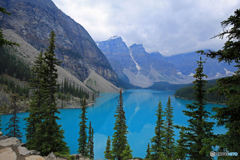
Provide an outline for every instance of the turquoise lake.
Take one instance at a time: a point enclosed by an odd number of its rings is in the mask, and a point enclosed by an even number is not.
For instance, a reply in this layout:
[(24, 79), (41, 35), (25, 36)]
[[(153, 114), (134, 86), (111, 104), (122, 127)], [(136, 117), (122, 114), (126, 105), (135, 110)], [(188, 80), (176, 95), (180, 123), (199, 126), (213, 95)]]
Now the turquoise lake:
[[(168, 98), (170, 96), (173, 108), (174, 124), (187, 126), (188, 117), (183, 114), (182, 110), (186, 110), (185, 105), (194, 102), (189, 100), (180, 99), (173, 96), (176, 91), (164, 91), (142, 90), (128, 90), (123, 92), (124, 109), (126, 116), (126, 123), (128, 127), (128, 141), (133, 152), (133, 157), (138, 157), (145, 158), (146, 151), (148, 143), (153, 136), (157, 118), (155, 114), (160, 99), (161, 100), (163, 109), (165, 110)], [(87, 125), (91, 122), (94, 129), (94, 159), (104, 159), (104, 152), (106, 145), (107, 137), (113, 135), (114, 131), (113, 129), (115, 121), (114, 115), (116, 110), (118, 93), (102, 93), (93, 106), (87, 108), (87, 116), (88, 120)], [(59, 117), (62, 118), (58, 122), (65, 131), (65, 140), (70, 148), (70, 154), (74, 154), (77, 153), (78, 146), (79, 130), (79, 126), (81, 109), (61, 109)], [(25, 144), (26, 140), (24, 127), (26, 122), (23, 119), (28, 116), (28, 113), (19, 113), (20, 123), (21, 130), (24, 136), (21, 141)], [(5, 128), (8, 127), (5, 125), (11, 117), (11, 115), (2, 115), (2, 122), (3, 134), (6, 134)], [(216, 114), (212, 111), (212, 107), (224, 107), (224, 105), (207, 104), (205, 109), (213, 115)], [(225, 133), (226, 129), (223, 127), (216, 127), (216, 124), (213, 129), (215, 134)], [(179, 130), (175, 129), (175, 140), (177, 140), (179, 135)], [(212, 118), (207, 121), (216, 122)]]

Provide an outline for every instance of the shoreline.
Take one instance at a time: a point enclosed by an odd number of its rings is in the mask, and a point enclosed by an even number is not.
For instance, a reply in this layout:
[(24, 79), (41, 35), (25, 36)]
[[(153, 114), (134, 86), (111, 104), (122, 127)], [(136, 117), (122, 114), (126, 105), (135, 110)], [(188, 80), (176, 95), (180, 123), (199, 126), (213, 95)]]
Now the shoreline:
[[(225, 103), (221, 103), (213, 102), (206, 101), (206, 103), (216, 104), (223, 105), (227, 105)], [(195, 101), (192, 99), (190, 99), (183, 97), (173, 95), (174, 97), (187, 100), (190, 100)]]

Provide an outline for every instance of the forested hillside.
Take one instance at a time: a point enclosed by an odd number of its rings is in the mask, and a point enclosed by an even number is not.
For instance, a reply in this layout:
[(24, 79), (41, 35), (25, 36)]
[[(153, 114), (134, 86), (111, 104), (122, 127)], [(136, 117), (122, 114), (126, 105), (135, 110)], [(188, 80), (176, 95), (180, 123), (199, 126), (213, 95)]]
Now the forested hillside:
[[(191, 100), (195, 100), (194, 91), (192, 86), (188, 86), (188, 87), (181, 88), (177, 90), (176, 89), (175, 96), (183, 98), (186, 98)], [(212, 93), (206, 93), (205, 98), (207, 99), (205, 100), (209, 102), (220, 103), (225, 103), (223, 102), (227, 99), (223, 96), (219, 96), (216, 92)], [(216, 81), (217, 80), (211, 80), (202, 88), (207, 91), (207, 90), (216, 86), (217, 86)]]

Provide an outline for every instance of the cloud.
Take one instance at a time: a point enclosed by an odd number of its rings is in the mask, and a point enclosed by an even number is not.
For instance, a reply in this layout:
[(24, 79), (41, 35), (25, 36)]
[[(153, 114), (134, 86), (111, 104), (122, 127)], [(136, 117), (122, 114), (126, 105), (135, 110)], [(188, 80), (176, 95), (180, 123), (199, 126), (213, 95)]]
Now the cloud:
[(226, 40), (215, 39), (217, 40), (209, 39), (223, 30), (221, 29), (220, 22), (227, 19), (240, 6), (240, 0), (200, 0), (196, 1), (192, 0), (140, 0), (117, 0), (113, 1), (109, 0), (103, 0), (99, 1), (95, 0), (52, 0), (60, 9), (79, 23), (86, 29), (95, 41), (103, 41), (114, 35), (121, 36), (128, 46), (132, 45), (134, 43), (143, 44), (147, 52), (159, 51), (161, 53), (166, 56), (193, 51), (201, 49), (211, 49), (216, 50), (221, 48)]

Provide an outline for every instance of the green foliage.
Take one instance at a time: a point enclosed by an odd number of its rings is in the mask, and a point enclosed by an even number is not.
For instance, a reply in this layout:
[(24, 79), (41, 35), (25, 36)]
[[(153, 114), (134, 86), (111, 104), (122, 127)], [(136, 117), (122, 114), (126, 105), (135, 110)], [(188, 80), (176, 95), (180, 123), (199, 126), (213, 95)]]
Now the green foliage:
[[(61, 129), (61, 125), (58, 125), (56, 121), (60, 119), (56, 114), (59, 114), (59, 111), (57, 110), (55, 97), (54, 94), (56, 93), (58, 85), (57, 80), (58, 76), (56, 66), (61, 63), (54, 57), (56, 57), (54, 52), (55, 48), (54, 41), (55, 43), (55, 33), (52, 31), (50, 34), (49, 42), (49, 46), (44, 53), (44, 58), (41, 52), (40, 54), (35, 62), (35, 67), (34, 65), (33, 72), (34, 78), (32, 79), (31, 86), (35, 91), (33, 94), (33, 99), (31, 103), (29, 116), (27, 119), (27, 132), (29, 131), (26, 136), (27, 136), (27, 147), (31, 147), (29, 148), (40, 151), (42, 155), (47, 155), (51, 152), (55, 152), (57, 151), (62, 154), (69, 154), (69, 149), (66, 145), (66, 142), (63, 141), (64, 137), (64, 130)], [(33, 133), (32, 135), (29, 134)]]
[[(195, 95), (196, 102), (191, 103), (193, 104), (189, 104), (185, 107), (188, 109), (183, 111), (185, 115), (190, 117), (189, 121), (189, 125), (187, 129), (187, 134), (185, 135), (187, 140), (188, 152), (190, 159), (202, 160), (203, 159), (211, 159), (210, 155), (209, 154), (211, 150), (211, 145), (207, 144), (202, 141), (205, 139), (213, 139), (214, 135), (213, 136), (212, 128), (214, 124), (214, 122), (207, 122), (207, 121), (209, 117), (210, 113), (205, 110), (204, 111), (205, 104), (206, 106), (205, 97), (205, 90), (203, 90), (203, 87), (206, 83), (206, 81), (202, 78), (207, 77), (203, 72), (203, 64), (202, 66), (203, 62), (200, 56), (200, 61), (197, 61), (198, 65), (198, 67), (196, 70), (196, 74), (193, 76), (197, 79), (193, 82), (195, 84), (193, 88), (195, 91), (194, 95)], [(200, 152), (200, 150), (204, 148), (202, 147), (205, 147), (205, 151)]]
[(69, 160), (75, 160), (76, 158), (76, 156), (71, 155), (67, 154), (63, 154), (56, 152), (54, 152), (54, 154), (56, 157), (67, 158)]
[(164, 151), (165, 154), (168, 159), (172, 159), (172, 158), (174, 155), (174, 147), (175, 147), (174, 145), (175, 141), (173, 137), (175, 136), (173, 128), (174, 128), (173, 125), (173, 107), (171, 105), (171, 101), (170, 96), (168, 99), (167, 106), (164, 113), (166, 118), (166, 129), (165, 140), (164, 140), (166, 143), (166, 147)]
[(188, 151), (187, 142), (185, 135), (187, 135), (186, 128), (182, 126), (181, 127), (179, 126), (176, 128), (181, 129), (179, 133), (180, 135), (179, 139), (177, 140), (177, 144), (176, 148), (175, 157), (176, 159), (180, 159), (182, 160), (186, 159)]
[(164, 125), (163, 114), (161, 101), (159, 101), (158, 107), (156, 111), (157, 118), (155, 130), (155, 136), (151, 139), (151, 143), (152, 143), (150, 151), (151, 153), (150, 158), (153, 159), (159, 159), (160, 157), (164, 152), (164, 150), (166, 146), (166, 139), (164, 138), (166, 135), (165, 130), (166, 132), (166, 127)]
[(109, 135), (108, 137), (105, 150), (104, 153), (105, 160), (106, 159), (113, 159), (113, 157), (111, 147), (111, 140)]
[(13, 110), (12, 116), (9, 121), (6, 125), (7, 125), (9, 126), (5, 129), (6, 131), (9, 130), (9, 131), (6, 135), (11, 137), (15, 137), (19, 139), (21, 142), (22, 134), (20, 131), (20, 128), (18, 124), (19, 122), (19, 118), (17, 116), (18, 110), (18, 106), (16, 104), (16, 97), (14, 94), (12, 97), (11, 103), (11, 107), (14, 111)]
[[(229, 63), (236, 62), (237, 71), (230, 77), (221, 78), (217, 82), (217, 86), (209, 91), (219, 93), (217, 94), (223, 95), (227, 98), (226, 103), (227, 107), (220, 108), (214, 107), (213, 110), (217, 114), (212, 117), (218, 121), (216, 126), (224, 126), (227, 130), (226, 134), (222, 134), (217, 136), (217, 138), (210, 144), (221, 146), (220, 150), (228, 150), (229, 152), (240, 151), (240, 108), (240, 50), (240, 42), (239, 38), (240, 34), (239, 29), (240, 31), (240, 9), (237, 9), (234, 13), (234, 15), (231, 15), (228, 19), (221, 22), (223, 28), (223, 32), (213, 37), (214, 38), (218, 37), (222, 39), (225, 35), (229, 39), (225, 43), (221, 50), (219, 50), (216, 52), (211, 51), (205, 52), (200, 53), (204, 54), (208, 57), (213, 58), (218, 58), (219, 62), (223, 61)], [(226, 157), (226, 159), (233, 159), (233, 157)], [(229, 25), (230, 29), (226, 29)]]
[(146, 151), (146, 155), (145, 159), (151, 158), (150, 157), (150, 153), (151, 155), (150, 150), (150, 146), (148, 142), (147, 150)]
[(89, 129), (88, 144), (88, 152), (89, 152), (88, 156), (90, 159), (94, 159), (94, 144), (93, 137), (94, 131), (92, 127), (91, 126), (91, 122), (90, 120)]
[[(189, 87), (185, 87), (177, 90), (176, 89), (175, 96), (183, 97), (191, 100), (195, 100), (194, 91), (192, 86), (187, 86)], [(225, 96), (221, 96), (216, 93), (212, 93), (210, 92), (206, 94), (205, 93), (205, 97), (206, 101), (211, 102), (220, 103), (224, 103), (226, 99)], [(211, 83), (213, 84), (207, 84), (202, 88), (205, 90), (207, 90), (215, 87), (218, 85), (215, 83)]]
[(128, 143), (123, 151), (123, 153), (121, 155), (122, 159), (125, 160), (132, 159), (132, 153), (133, 151), (131, 149), (129, 144)]
[(123, 109), (123, 104), (122, 89), (120, 89), (119, 94), (117, 110), (116, 111), (114, 117), (116, 117), (116, 120), (114, 128), (113, 128), (115, 131), (113, 135), (112, 146), (113, 146), (112, 151), (114, 158), (123, 159), (122, 154), (125, 149), (125, 148), (127, 145), (127, 136), (126, 136), (128, 132), (127, 129), (125, 114), (124, 110)]
[(87, 114), (86, 107), (86, 99), (83, 99), (82, 104), (82, 111), (80, 117), (79, 117), (81, 120), (79, 124), (80, 127), (78, 143), (79, 147), (78, 149), (78, 153), (82, 154), (84, 157), (88, 156), (87, 135), (87, 128), (88, 128), (86, 124), (86, 122), (88, 118), (86, 118), (86, 112)]
[(8, 50), (7, 50), (2, 47), (0, 49), (1, 54), (0, 55), (0, 74), (6, 74), (12, 77), (14, 77), (20, 80), (23, 80), (29, 82), (29, 79), (31, 79), (31, 73), (30, 69), (28, 65), (24, 65), (26, 64), (14, 55), (10, 54), (9, 54)]

